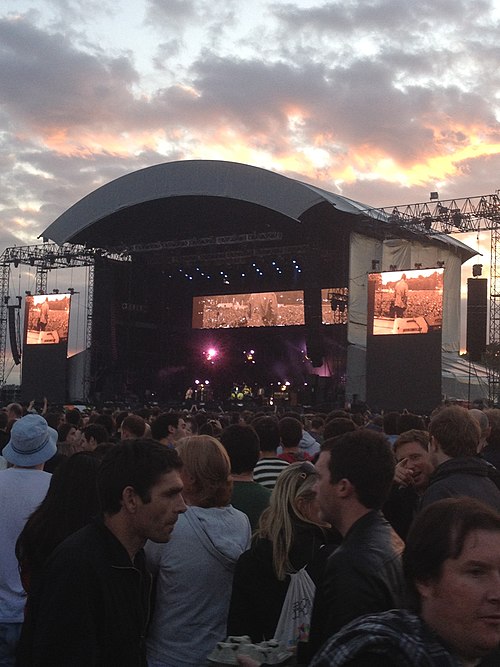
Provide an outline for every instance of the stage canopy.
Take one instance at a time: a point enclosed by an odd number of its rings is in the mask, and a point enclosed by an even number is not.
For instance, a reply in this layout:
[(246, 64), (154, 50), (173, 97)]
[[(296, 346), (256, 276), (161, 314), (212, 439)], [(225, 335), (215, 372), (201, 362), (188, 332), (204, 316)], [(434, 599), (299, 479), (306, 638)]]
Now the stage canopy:
[[(349, 220), (356, 231), (383, 236), (392, 231), (399, 237), (415, 237), (412, 233), (396, 226), (388, 219), (371, 219), (365, 212), (369, 207), (358, 202), (267, 170), (239, 163), (204, 160), (188, 160), (155, 165), (123, 176), (99, 188), (76, 203), (55, 220), (40, 236), (60, 244), (68, 243), (85, 245), (98, 248), (119, 249), (136, 244), (152, 243), (205, 235), (237, 234), (246, 231), (263, 232), (291, 226), (299, 228), (318, 216), (330, 223)], [(463, 262), (475, 254), (470, 248), (450, 237), (444, 236), (433, 240), (453, 247)]]

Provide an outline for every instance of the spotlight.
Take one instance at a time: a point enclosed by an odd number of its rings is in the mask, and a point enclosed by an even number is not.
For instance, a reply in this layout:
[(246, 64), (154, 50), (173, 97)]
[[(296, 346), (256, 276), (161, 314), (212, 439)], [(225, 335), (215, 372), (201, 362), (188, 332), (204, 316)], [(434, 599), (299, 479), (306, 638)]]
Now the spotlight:
[(437, 262), (437, 266), (440, 268), (444, 268), (445, 266), (445, 261), (439, 260)]
[(204, 352), (205, 358), (206, 356), (207, 361), (213, 362), (217, 357), (218, 355), (218, 351), (214, 347), (210, 347)]
[(26, 296), (31, 296), (32, 294), (33, 293), (29, 290), (26, 290), (25, 293)]
[(390, 271), (396, 271), (398, 267), (396, 266), (398, 265), (391, 264), (389, 267)]
[(416, 262), (414, 264), (415, 269), (421, 269), (422, 267), (422, 263)]
[(55, 288), (52, 290), (53, 294), (59, 294), (59, 289), (57, 288)]

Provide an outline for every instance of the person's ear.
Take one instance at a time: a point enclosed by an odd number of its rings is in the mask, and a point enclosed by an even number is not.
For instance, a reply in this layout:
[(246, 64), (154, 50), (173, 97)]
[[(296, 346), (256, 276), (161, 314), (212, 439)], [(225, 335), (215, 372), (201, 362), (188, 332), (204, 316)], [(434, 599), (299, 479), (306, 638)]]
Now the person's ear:
[(139, 504), (140, 499), (133, 486), (128, 486), (123, 489), (122, 494), (122, 507), (131, 513), (135, 513)]
[(342, 478), (336, 484), (338, 496), (344, 498), (351, 496), (354, 492), (355, 494), (355, 489), (352, 483), (346, 478)]
[(433, 583), (430, 579), (425, 581), (415, 581), (415, 584), (414, 584), (420, 598), (424, 600), (432, 596), (433, 588)]

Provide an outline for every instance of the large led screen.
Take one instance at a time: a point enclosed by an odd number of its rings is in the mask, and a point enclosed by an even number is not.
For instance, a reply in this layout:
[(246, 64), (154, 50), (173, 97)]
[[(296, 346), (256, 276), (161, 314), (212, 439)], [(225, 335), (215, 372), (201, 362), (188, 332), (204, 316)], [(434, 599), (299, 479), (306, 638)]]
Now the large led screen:
[(25, 344), (30, 345), (67, 343), (68, 339), (71, 295), (67, 294), (51, 294), (49, 295), (36, 295), (27, 296), (25, 302)]
[(322, 324), (347, 324), (348, 314), (347, 306), (348, 304), (348, 288), (330, 288), (321, 290), (322, 310)]
[(368, 325), (374, 335), (401, 334), (425, 334), (442, 329), (443, 305), (443, 283), (444, 269), (440, 268), (395, 271), (369, 274), (369, 282)]
[(196, 329), (207, 329), (253, 327), (266, 327), (304, 325), (304, 296), (303, 291), (287, 291), (283, 292), (263, 292), (255, 293), (207, 296), (193, 297), (193, 311), (192, 326)]

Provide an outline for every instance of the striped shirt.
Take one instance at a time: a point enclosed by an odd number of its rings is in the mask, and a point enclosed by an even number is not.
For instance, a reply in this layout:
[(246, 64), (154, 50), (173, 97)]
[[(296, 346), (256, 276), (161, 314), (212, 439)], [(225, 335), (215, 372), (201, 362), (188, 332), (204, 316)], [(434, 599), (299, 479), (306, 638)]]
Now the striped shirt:
[(254, 481), (271, 490), (274, 488), (277, 478), (284, 468), (288, 467), (288, 463), (277, 457), (271, 458), (263, 458), (258, 461), (253, 472), (253, 477)]

